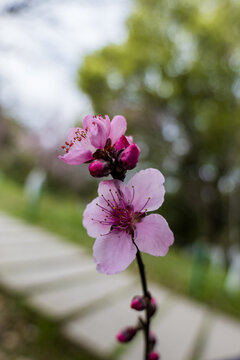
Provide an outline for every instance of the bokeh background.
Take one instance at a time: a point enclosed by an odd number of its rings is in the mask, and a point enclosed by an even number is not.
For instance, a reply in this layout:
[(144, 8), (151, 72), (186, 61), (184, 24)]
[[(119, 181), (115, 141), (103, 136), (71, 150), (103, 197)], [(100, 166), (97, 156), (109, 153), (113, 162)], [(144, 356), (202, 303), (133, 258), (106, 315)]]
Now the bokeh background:
[(165, 259), (145, 258), (152, 279), (174, 290), (240, 319), (240, 40), (240, 3), (236, 0), (120, 0), (116, 1), (106, 0), (50, 0), (2, 0), (0, 4), (0, 209), (56, 232), (81, 245), (91, 249), (92, 243), (81, 226), (81, 215), (85, 205), (96, 194), (97, 182), (89, 177), (87, 166), (67, 166), (57, 159), (68, 128), (81, 123), (81, 119), (89, 113), (116, 115), (123, 114), (128, 122), (128, 135), (132, 134), (141, 148), (141, 159), (137, 168), (156, 167), (165, 175), (167, 192), (164, 204), (160, 211), (167, 219), (175, 235), (175, 245)]

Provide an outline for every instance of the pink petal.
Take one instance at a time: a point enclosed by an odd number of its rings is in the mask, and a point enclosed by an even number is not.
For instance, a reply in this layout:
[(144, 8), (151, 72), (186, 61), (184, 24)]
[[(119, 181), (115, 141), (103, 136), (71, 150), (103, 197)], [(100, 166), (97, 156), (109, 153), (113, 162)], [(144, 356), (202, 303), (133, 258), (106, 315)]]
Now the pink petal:
[(172, 232), (169, 227), (167, 221), (160, 215), (156, 214), (152, 214), (142, 219), (142, 221), (136, 224), (135, 237), (135, 242), (138, 247), (140, 251), (156, 256), (164, 256), (167, 254), (169, 247), (174, 243), (174, 237)]
[(165, 190), (163, 185), (164, 181), (164, 178), (160, 171), (156, 169), (151, 168), (149, 169), (143, 170), (134, 175), (129, 181), (127, 185), (133, 194), (133, 199), (132, 203), (134, 207), (134, 211), (147, 211), (152, 211), (158, 209), (162, 205), (164, 198)]
[(99, 120), (95, 120), (94, 125), (93, 123), (89, 129), (89, 135), (91, 143), (94, 147), (102, 149), (105, 145), (109, 134), (108, 133), (103, 122)]
[(85, 130), (90, 127), (91, 123), (93, 122), (95, 118), (94, 119), (93, 115), (88, 115), (84, 117), (83, 122), (83, 127)]
[(110, 119), (108, 115), (105, 115), (105, 118), (102, 118), (103, 123), (105, 124), (106, 130), (108, 134), (108, 136), (109, 136), (111, 128), (111, 124)]
[(100, 200), (99, 198), (95, 198), (93, 201), (88, 204), (83, 214), (83, 225), (86, 229), (89, 236), (96, 238), (100, 236), (101, 234), (105, 234), (109, 232), (110, 230), (110, 225), (104, 225), (100, 223), (100, 221), (104, 221), (105, 215), (101, 208), (96, 204), (98, 204)]
[(95, 261), (97, 265), (97, 270), (102, 273), (111, 274), (115, 274), (120, 272), (126, 269), (135, 258), (136, 254), (136, 246), (132, 243), (131, 236), (125, 232), (120, 232), (114, 231), (107, 235), (97, 238), (94, 244), (93, 249), (93, 254)]
[(71, 165), (79, 165), (84, 163), (93, 159), (92, 157), (92, 153), (89, 149), (76, 147), (72, 147), (69, 152), (63, 155), (64, 156), (59, 155), (58, 158), (62, 160), (64, 162)]
[(111, 123), (111, 129), (110, 134), (109, 136), (112, 142), (112, 145), (116, 144), (115, 143), (121, 136), (125, 134), (127, 126), (126, 120), (123, 116), (119, 115), (116, 115), (113, 119)]
[(89, 128), (91, 126), (92, 122), (96, 121), (96, 119), (101, 120), (104, 125), (109, 136), (111, 126), (110, 119), (108, 115), (105, 115), (105, 117), (99, 116), (88, 115), (84, 117), (83, 121), (83, 125), (84, 129)]
[(110, 128), (110, 119), (108, 118), (105, 119), (101, 117), (93, 117), (92, 115), (88, 115), (83, 119), (83, 123), (84, 129), (88, 129), (90, 141), (93, 146), (98, 149), (98, 148), (103, 149), (109, 136)]
[(114, 206), (120, 202), (119, 197), (121, 196), (122, 201), (127, 202), (127, 200), (131, 199), (131, 193), (128, 188), (126, 184), (119, 180), (113, 179), (115, 180), (105, 180), (100, 182), (98, 189), (98, 194), (102, 204), (106, 205), (106, 200), (109, 200), (113, 206)]

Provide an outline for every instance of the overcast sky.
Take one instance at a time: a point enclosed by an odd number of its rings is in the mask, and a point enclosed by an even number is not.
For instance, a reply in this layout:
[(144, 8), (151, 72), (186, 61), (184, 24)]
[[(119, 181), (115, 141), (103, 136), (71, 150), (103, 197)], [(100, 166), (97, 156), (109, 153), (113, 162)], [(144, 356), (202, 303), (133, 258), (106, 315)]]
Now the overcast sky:
[[(65, 132), (68, 127), (72, 125), (77, 117), (82, 116), (91, 111), (88, 99), (78, 91), (75, 81), (77, 69), (85, 54), (101, 47), (110, 42), (122, 42), (126, 35), (124, 23), (130, 11), (130, 0), (41, 0), (0, 0), (0, 105), (6, 109), (17, 119), (36, 131), (44, 134), (45, 142), (52, 141), (55, 132), (57, 137)], [(29, 1), (29, 7), (25, 6)]]

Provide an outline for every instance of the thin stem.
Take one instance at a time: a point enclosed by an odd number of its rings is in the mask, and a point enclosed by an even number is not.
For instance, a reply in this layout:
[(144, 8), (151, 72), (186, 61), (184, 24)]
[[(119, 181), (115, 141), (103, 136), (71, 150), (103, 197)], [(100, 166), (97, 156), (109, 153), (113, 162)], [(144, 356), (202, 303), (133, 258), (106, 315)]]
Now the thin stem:
[(137, 249), (137, 252), (136, 256), (139, 270), (143, 293), (147, 300), (147, 306), (145, 312), (145, 321), (143, 331), (144, 329), (145, 345), (145, 355), (144, 360), (148, 360), (149, 356), (150, 349), (149, 346), (149, 342), (150, 322), (150, 317), (149, 310), (151, 298), (150, 293), (148, 292), (145, 272), (145, 268), (142, 260), (140, 252), (137, 246), (134, 241), (133, 237), (133, 242)]
[(139, 249), (137, 247), (137, 252), (136, 256), (138, 264), (141, 279), (142, 289), (145, 297), (147, 297), (149, 296), (147, 288), (147, 285), (145, 273), (145, 269), (141, 256)]
[[(143, 327), (145, 342), (145, 351), (144, 360), (149, 360), (150, 346), (149, 340), (150, 324), (150, 310), (151, 296), (149, 292), (148, 291), (144, 264), (142, 260), (140, 252), (134, 240), (134, 233), (132, 233), (132, 240), (137, 250), (136, 256), (139, 270), (143, 293), (147, 301), (147, 306), (145, 312), (145, 321), (142, 323)], [(118, 180), (124, 181), (126, 173), (126, 172), (119, 168), (120, 171), (113, 171), (111, 174), (114, 179), (120, 179)]]

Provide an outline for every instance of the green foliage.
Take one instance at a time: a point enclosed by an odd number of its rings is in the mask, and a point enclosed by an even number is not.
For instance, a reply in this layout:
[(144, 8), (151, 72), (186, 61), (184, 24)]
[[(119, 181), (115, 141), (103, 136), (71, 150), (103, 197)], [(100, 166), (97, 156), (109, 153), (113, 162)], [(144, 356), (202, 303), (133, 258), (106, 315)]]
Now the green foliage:
[[(202, 1), (184, 0), (135, 0), (135, 9), (127, 21), (128, 36), (126, 41), (119, 45), (110, 45), (101, 50), (87, 56), (79, 71), (78, 81), (80, 88), (88, 94), (96, 112), (113, 114), (120, 113), (127, 117), (133, 134), (138, 141), (145, 143), (146, 150), (141, 154), (145, 161), (162, 169), (168, 180), (174, 180), (177, 185), (172, 191), (171, 207), (166, 205), (165, 212), (174, 219), (173, 227), (177, 229), (177, 237), (181, 243), (191, 242), (193, 237), (203, 236), (214, 242), (224, 239), (228, 242), (227, 229), (233, 227), (237, 228), (236, 234), (239, 234), (240, 217), (236, 214), (230, 218), (229, 202), (239, 194), (239, 182), (231, 175), (239, 170), (240, 136), (240, 47), (239, 43), (240, 23), (240, 2), (231, 0), (206, 0)], [(187, 219), (192, 217), (194, 221), (186, 221), (185, 214), (191, 212)], [(231, 241), (237, 241), (238, 235), (231, 237)]]
[(28, 141), (25, 135), (26, 130), (19, 125), (12, 119), (5, 116), (2, 112), (0, 107), (0, 171), (5, 173), (8, 176), (14, 179), (20, 183), (24, 183), (26, 177), (34, 166), (36, 162), (35, 158), (33, 153), (30, 153), (28, 149), (23, 146), (24, 141)]

